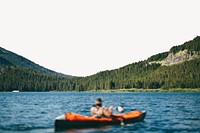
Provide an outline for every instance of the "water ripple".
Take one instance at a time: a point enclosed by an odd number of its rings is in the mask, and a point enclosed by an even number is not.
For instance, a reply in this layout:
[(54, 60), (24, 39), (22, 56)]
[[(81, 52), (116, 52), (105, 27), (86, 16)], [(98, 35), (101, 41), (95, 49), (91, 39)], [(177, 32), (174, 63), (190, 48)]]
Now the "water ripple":
[(62, 92), (60, 93), (56, 92), (46, 93), (48, 92), (38, 93), (32, 92), (28, 93), (0, 93), (0, 132), (11, 133), (24, 131), (22, 132), (35, 133), (41, 132), (43, 133), (50, 132), (54, 132), (54, 118), (57, 116), (66, 112), (74, 112), (79, 113), (85, 115), (90, 115), (90, 108), (93, 104), (96, 97), (101, 97), (107, 107), (111, 105), (115, 107), (122, 105), (125, 107), (125, 111), (135, 110), (133, 109), (145, 110), (147, 111), (147, 115), (144, 122), (135, 123), (122, 126), (118, 125), (114, 126), (108, 126), (100, 128), (92, 128), (79, 130), (75, 129), (71, 130), (67, 130), (67, 132), (79, 132), (84, 133), (91, 132), (123, 132), (127, 133), (132, 132), (136, 133), (145, 132), (194, 132), (198, 133), (200, 130), (200, 93), (74, 93)]

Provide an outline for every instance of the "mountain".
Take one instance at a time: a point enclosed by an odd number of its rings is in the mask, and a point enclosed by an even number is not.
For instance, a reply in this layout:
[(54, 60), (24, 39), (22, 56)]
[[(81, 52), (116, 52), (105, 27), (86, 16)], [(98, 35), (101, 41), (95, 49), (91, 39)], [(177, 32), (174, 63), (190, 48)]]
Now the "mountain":
[(0, 91), (10, 91), (14, 90), (27, 91), (52, 91), (56, 89), (58, 85), (63, 84), (63, 80), (66, 84), (67, 83), (69, 79), (73, 78), (73, 76), (67, 75), (50, 70), (39, 65), (19, 55), (0, 47)]
[(43, 67), (25, 58), (24, 57), (14, 53), (5, 49), (0, 47), (0, 67), (8, 66), (19, 67), (32, 69), (43, 73), (50, 74), (55, 74), (66, 77), (71, 77), (70, 75), (66, 75), (59, 73), (56, 72)]
[(190, 41), (184, 43), (184, 44), (172, 47), (168, 52), (160, 53), (156, 55), (151, 56), (146, 60), (133, 63), (115, 70), (101, 72), (94, 75), (79, 79), (78, 80), (79, 87), (75, 89), (82, 91), (87, 90), (99, 90), (116, 89), (143, 88), (147, 89), (150, 88), (154, 89), (161, 88), (165, 89), (174, 88), (200, 88), (200, 37), (198, 36)]
[(63, 76), (56, 74), (48, 74), (53, 72), (42, 67), (24, 58), (6, 50), (1, 47), (0, 54), (0, 91), (11, 91), (15, 89), (19, 89), (21, 91), (84, 91), (97, 90), (95, 91), (104, 90), (127, 89), (133, 88), (146, 89), (155, 89), (162, 88), (160, 89), (179, 88), (200, 88), (200, 38), (199, 36), (183, 44), (172, 47), (169, 51), (161, 53), (154, 55), (143, 61), (136, 62), (114, 70), (107, 71), (103, 71), (93, 75), (85, 77), (75, 77), (67, 78)]

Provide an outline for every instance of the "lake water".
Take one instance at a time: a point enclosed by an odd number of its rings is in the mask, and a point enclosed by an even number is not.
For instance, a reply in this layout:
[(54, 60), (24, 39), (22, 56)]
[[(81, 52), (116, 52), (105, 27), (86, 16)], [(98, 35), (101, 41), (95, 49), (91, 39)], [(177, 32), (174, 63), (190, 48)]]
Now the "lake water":
[(109, 93), (69, 92), (21, 92), (17, 93), (9, 92), (0, 92), (0, 132), (5, 133), (17, 133), (21, 132), (34, 133), (50, 133), (54, 132), (54, 121), (55, 117), (62, 114), (66, 112), (74, 112), (79, 113), (85, 115), (90, 115), (89, 111), (96, 97), (101, 97), (103, 100), (104, 106), (110, 106), (108, 105), (117, 106), (122, 105), (125, 107), (125, 111), (129, 111), (135, 109), (144, 110), (148, 111), (145, 120), (142, 122), (135, 123), (122, 126), (120, 125), (109, 126), (100, 128), (76, 129), (64, 131), (72, 133), (75, 132), (87, 133), (100, 132), (132, 132), (136, 133), (147, 132), (170, 132), (168, 133), (177, 132), (191, 132), (195, 133), (200, 132), (200, 93)]

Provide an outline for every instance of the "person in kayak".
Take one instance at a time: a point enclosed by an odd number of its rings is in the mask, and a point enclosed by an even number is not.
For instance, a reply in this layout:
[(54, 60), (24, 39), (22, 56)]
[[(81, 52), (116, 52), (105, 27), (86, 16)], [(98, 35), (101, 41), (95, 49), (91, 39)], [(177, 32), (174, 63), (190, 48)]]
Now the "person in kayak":
[(110, 106), (108, 109), (108, 111), (103, 105), (102, 107), (102, 102), (101, 98), (97, 98), (95, 101), (95, 106), (94, 104), (92, 108), (91, 106), (90, 112), (91, 110), (91, 115), (94, 117), (111, 117), (112, 115), (112, 108), (114, 107)]

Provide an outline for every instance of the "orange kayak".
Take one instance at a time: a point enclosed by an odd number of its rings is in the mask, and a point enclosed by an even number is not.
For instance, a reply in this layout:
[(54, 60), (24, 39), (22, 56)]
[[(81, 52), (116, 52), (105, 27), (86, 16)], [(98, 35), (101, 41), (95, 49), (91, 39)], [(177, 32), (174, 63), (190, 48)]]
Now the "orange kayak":
[(142, 111), (136, 110), (135, 111), (131, 111), (123, 114), (115, 114), (111, 117), (107, 118), (107, 117), (96, 118), (91, 116), (84, 116), (76, 113), (70, 112), (68, 112), (60, 116), (56, 117), (55, 122), (55, 128), (57, 129), (61, 129), (78, 128), (82, 128), (95, 127), (109, 125), (113, 125), (118, 124), (119, 126), (122, 122), (124, 124), (136, 122), (143, 121), (145, 117), (146, 113), (146, 111)]

